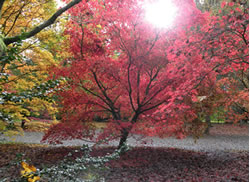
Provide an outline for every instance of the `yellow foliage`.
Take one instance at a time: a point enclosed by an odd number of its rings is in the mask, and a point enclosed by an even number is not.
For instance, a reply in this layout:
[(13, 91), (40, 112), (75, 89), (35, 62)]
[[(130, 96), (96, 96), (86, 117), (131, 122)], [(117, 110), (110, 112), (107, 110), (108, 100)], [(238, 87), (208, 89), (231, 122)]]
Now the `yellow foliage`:
[[(52, 25), (51, 28), (47, 28), (28, 41), (24, 41), (20, 49), (20, 55), (26, 56), (27, 60), (15, 60), (11, 62), (11, 64), (5, 66), (5, 72), (11, 75), (8, 82), (0, 86), (4, 91), (15, 92), (32, 89), (36, 85), (42, 84), (47, 81), (50, 68), (58, 65), (61, 59), (69, 55), (68, 54), (62, 55), (57, 55), (58, 49), (65, 44), (61, 34), (65, 20), (61, 19), (56, 25)], [(0, 30), (2, 35), (7, 37), (18, 35), (23, 32), (27, 32), (34, 28), (35, 26), (48, 19), (57, 9), (55, 0), (13, 0), (6, 0), (3, 5), (0, 23)], [(17, 121), (23, 121), (21, 120), (29, 121), (25, 116), (29, 116), (31, 111), (33, 111), (38, 113), (42, 111), (47, 111), (52, 118), (55, 118), (55, 114), (57, 111), (55, 103), (50, 103), (39, 98), (31, 100), (25, 100), (25, 108), (22, 104), (16, 103), (5, 103), (0, 105), (0, 109), (5, 113), (7, 113), (13, 117)], [(19, 74), (13, 74), (13, 65), (15, 65), (18, 70)], [(0, 124), (0, 130), (4, 129), (6, 128)], [(29, 64), (25, 61), (29, 60)], [(62, 24), (59, 22), (62, 21)], [(12, 45), (9, 45), (10, 48)]]
[(3, 105), (0, 105), (0, 110), (4, 111), (4, 113), (11, 113), (12, 117), (13, 117), (17, 120), (23, 120), (30, 121), (22, 114), (26, 114), (29, 115), (29, 111), (28, 110), (23, 108), (21, 105), (17, 105), (11, 102), (9, 102)]
[(30, 29), (34, 27), (34, 25), (38, 24), (43, 20), (48, 19), (51, 15), (53, 13), (56, 11), (55, 1), (39, 0), (17, 0), (13, 1), (9, 0), (3, 4), (2, 12), (1, 10), (2, 14), (0, 21), (2, 32), (3, 32), (9, 36), (14, 36), (21, 33), (24, 28), (29, 31)]
[(53, 115), (58, 111), (56, 107), (55, 108), (55, 103), (53, 102), (51, 103), (44, 100), (37, 98), (32, 99), (34, 100), (29, 101), (30, 105), (28, 108), (33, 110), (34, 111), (38, 111), (36, 112), (43, 110), (47, 110), (50, 115)]
[(96, 27), (101, 29), (103, 27), (99, 24), (97, 25), (96, 26)]
[(41, 179), (40, 178), (39, 176), (36, 176), (32, 173), (36, 172), (36, 168), (32, 165), (30, 165), (25, 162), (21, 162), (21, 166), (23, 167), (23, 171), (22, 169), (21, 172), (22, 177), (24, 177), (28, 179), (28, 182), (35, 182)]

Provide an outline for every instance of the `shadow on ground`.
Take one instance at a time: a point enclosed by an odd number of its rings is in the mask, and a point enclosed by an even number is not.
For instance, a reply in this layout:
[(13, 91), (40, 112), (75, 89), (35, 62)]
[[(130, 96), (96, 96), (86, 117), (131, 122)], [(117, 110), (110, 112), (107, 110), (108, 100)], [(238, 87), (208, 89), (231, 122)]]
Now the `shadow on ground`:
[[(105, 166), (108, 168), (101, 170), (95, 170), (95, 174), (103, 178), (108, 182), (143, 182), (188, 181), (218, 181), (222, 182), (239, 181), (248, 181), (249, 177), (249, 157), (248, 152), (227, 152), (213, 153), (197, 152), (179, 149), (169, 148), (149, 148), (138, 147), (132, 149), (123, 155), (122, 155), (120, 159), (108, 162)], [(39, 168), (46, 166), (52, 166), (59, 162), (71, 151), (73, 159), (82, 155), (80, 152), (73, 152), (79, 147), (47, 147), (36, 145), (1, 144), (0, 147), (0, 179), (6, 178), (13, 179), (20, 175), (20, 159), (26, 159), (31, 164)], [(95, 149), (91, 155), (98, 156), (103, 155), (114, 150), (111, 146), (107, 148)]]

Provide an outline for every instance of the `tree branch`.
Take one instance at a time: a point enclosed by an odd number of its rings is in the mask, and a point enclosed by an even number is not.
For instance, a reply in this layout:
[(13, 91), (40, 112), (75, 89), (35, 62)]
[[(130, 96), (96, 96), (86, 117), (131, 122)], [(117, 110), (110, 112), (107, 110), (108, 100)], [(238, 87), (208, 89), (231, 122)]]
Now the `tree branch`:
[(119, 108), (116, 108), (114, 103), (111, 99), (106, 92), (106, 90), (102, 84), (98, 79), (96, 73), (93, 71), (91, 71), (94, 77), (94, 79), (99, 89), (104, 97), (105, 98), (101, 98), (106, 101), (103, 101), (108, 105), (110, 109), (112, 114), (116, 120), (120, 120), (120, 113)]
[(133, 58), (129, 57), (129, 64), (127, 70), (127, 75), (128, 73), (127, 80), (128, 78), (128, 83), (129, 89), (128, 87), (129, 91), (128, 89), (129, 95), (130, 103), (133, 110), (135, 113), (136, 110), (133, 103), (132, 92), (132, 88), (130, 78), (130, 69), (132, 64), (131, 61), (132, 63), (131, 59)]
[(152, 106), (141, 111), (141, 113), (144, 113), (145, 112), (156, 108), (163, 104), (163, 103), (167, 101), (164, 100), (160, 102), (159, 103)]
[(49, 26), (54, 23), (57, 18), (63, 13), (75, 5), (81, 2), (81, 0), (74, 0), (72, 1), (64, 7), (60, 9), (55, 13), (46, 21), (39, 25), (29, 32), (26, 32), (20, 35), (19, 35), (12, 37), (8, 37), (4, 39), (4, 44), (5, 42), (6, 46), (12, 43), (22, 40), (27, 39), (35, 35), (41, 31), (45, 28)]
[[(22, 9), (25, 7), (25, 3), (20, 9), (13, 22), (11, 27), (9, 29), (5, 35), (5, 36), (9, 34), (15, 25), (18, 18), (21, 14), (22, 13)], [(4, 26), (4, 28), (5, 28), (5, 27)]]
[(141, 72), (140, 67), (137, 71), (137, 104), (139, 108), (140, 106), (140, 81), (141, 77), (140, 79), (141, 75), (140, 74)]
[(5, 1), (6, 0), (0, 0), (0, 19), (1, 17), (1, 12), (3, 5)]
[(93, 96), (97, 97), (101, 100), (107, 105), (110, 107), (109, 103), (103, 98), (101, 96), (87, 88), (88, 87), (85, 87), (81, 79), (80, 82), (82, 84), (78, 84), (78, 86), (79, 86), (83, 89), (88, 93), (93, 95)]

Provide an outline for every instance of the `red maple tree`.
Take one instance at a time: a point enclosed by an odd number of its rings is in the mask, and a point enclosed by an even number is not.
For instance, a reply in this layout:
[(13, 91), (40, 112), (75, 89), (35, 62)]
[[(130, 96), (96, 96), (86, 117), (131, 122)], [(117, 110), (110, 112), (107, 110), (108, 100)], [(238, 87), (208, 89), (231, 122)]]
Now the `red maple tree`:
[(217, 91), (224, 94), (214, 105), (218, 105), (221, 106), (223, 102), (225, 114), (225, 120), (232, 122), (237, 122), (241, 120), (248, 120), (248, 98), (249, 86), (248, 82), (249, 78), (249, 12), (247, 1), (236, 1), (234, 2), (223, 2), (219, 11), (219, 16), (211, 17), (209, 23), (201, 28), (201, 32), (203, 32), (203, 40), (201, 41), (205, 46), (201, 47), (201, 53), (203, 53), (205, 59), (209, 62), (213, 61), (212, 74), (216, 76), (214, 82), (217, 86)]
[[(119, 148), (125, 143), (130, 133), (138, 133), (152, 136), (164, 133), (182, 138), (185, 134), (182, 127), (187, 117), (189, 122), (196, 117), (196, 113), (185, 101), (186, 97), (196, 98), (197, 94), (196, 90), (198, 85), (210, 74), (216, 73), (222, 60), (214, 56), (208, 61), (211, 56), (202, 44), (210, 39), (206, 35), (212, 26), (208, 14), (202, 14), (195, 6), (192, 0), (180, 0), (175, 2), (179, 9), (179, 13), (176, 18), (175, 26), (170, 29), (158, 29), (151, 26), (144, 18), (145, 13), (139, 0), (130, 0), (126, 1), (116, 0), (108, 0), (104, 2), (94, 1), (82, 3), (70, 11), (71, 19), (67, 26), (66, 34), (70, 36), (70, 51), (72, 55), (71, 59), (67, 60), (63, 66), (53, 71), (59, 77), (63, 76), (67, 79), (67, 83), (59, 94), (61, 99), (62, 109), (62, 121), (59, 125), (52, 127), (43, 140), (58, 142), (63, 139), (70, 138), (84, 138), (88, 133), (81, 133), (79, 126), (86, 131), (90, 131), (88, 122), (98, 115), (105, 115), (109, 117), (107, 128), (100, 137), (120, 138)], [(67, 128), (62, 134), (62, 128)], [(204, 30), (199, 29), (204, 26)], [(231, 39), (226, 35), (226, 39)]]

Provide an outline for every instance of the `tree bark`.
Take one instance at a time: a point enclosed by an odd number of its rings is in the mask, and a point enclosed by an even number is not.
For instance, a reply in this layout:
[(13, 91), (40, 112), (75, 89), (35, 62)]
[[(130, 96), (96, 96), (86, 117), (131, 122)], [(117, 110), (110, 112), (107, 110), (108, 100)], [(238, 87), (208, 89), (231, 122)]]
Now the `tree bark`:
[(132, 115), (130, 120), (129, 118), (129, 120), (132, 125), (132, 126), (131, 126), (127, 128), (122, 129), (121, 133), (121, 137), (119, 142), (118, 149), (120, 149), (126, 142), (129, 134), (133, 126), (134, 123), (135, 124), (138, 118), (141, 113), (141, 112), (138, 111), (139, 109), (137, 111), (133, 116)]
[(207, 125), (207, 127), (205, 131), (205, 134), (209, 135), (210, 134), (211, 120), (210, 115), (206, 115), (205, 120), (205, 121)]
[(124, 129), (123, 128), (122, 133), (119, 143), (118, 149), (119, 149), (126, 143), (129, 133), (128, 129)]
[(22, 119), (21, 125), (22, 129), (25, 129), (25, 123), (27, 123), (23, 120)]

